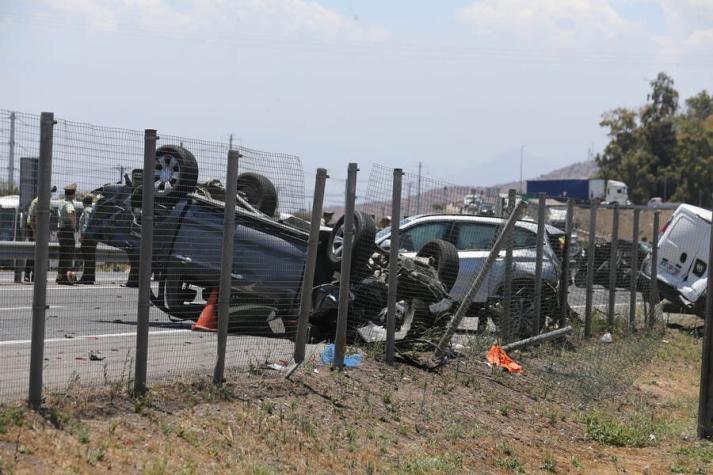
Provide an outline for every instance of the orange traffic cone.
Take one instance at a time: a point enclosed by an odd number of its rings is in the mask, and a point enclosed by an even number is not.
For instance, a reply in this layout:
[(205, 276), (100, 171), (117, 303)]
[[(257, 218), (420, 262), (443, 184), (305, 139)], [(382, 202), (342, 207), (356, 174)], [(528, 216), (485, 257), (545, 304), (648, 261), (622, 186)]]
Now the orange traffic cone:
[(217, 331), (217, 324), (216, 305), (218, 294), (218, 288), (213, 288), (206, 305), (202, 311), (197, 322), (190, 328), (195, 331), (202, 331), (213, 332)]

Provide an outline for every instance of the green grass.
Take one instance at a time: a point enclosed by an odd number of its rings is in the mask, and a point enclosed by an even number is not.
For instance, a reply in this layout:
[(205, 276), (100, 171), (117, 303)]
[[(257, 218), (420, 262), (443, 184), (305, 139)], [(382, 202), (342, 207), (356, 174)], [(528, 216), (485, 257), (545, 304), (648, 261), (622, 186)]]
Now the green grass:
[(662, 422), (654, 417), (637, 413), (623, 421), (617, 420), (609, 416), (601, 414), (588, 414), (584, 419), (587, 434), (591, 439), (604, 444), (619, 447), (640, 447), (655, 446), (663, 431)]
[(401, 473), (412, 475), (424, 475), (434, 473), (454, 474), (463, 473), (463, 455), (459, 454), (446, 453), (438, 456), (430, 456), (415, 458), (406, 461), (402, 467)]
[(19, 426), (23, 424), (24, 418), (24, 409), (17, 407), (8, 407), (0, 410), (0, 434), (6, 433), (8, 428), (12, 426)]

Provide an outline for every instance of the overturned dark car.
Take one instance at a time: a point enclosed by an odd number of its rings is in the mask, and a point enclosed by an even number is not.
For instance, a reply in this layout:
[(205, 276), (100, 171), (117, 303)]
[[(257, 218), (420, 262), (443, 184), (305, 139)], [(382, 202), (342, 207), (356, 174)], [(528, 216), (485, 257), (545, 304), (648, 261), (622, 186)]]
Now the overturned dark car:
[[(152, 273), (157, 284), (152, 287), (152, 302), (173, 320), (197, 320), (211, 294), (219, 285), (226, 190), (217, 180), (198, 185), (198, 165), (193, 155), (183, 147), (170, 145), (158, 148), (154, 176), (142, 176), (141, 170), (136, 170), (121, 183), (106, 185), (95, 191), (99, 196), (86, 234), (97, 241), (125, 250), (133, 266), (138, 263), (142, 217), (141, 202), (141, 180), (153, 179), (155, 193)], [(244, 173), (239, 176), (231, 286), (229, 329), (235, 333), (295, 338), (307, 249), (309, 223), (290, 215), (276, 215), (278, 200), (276, 189), (267, 177), (254, 173)], [(375, 247), (375, 224), (369, 215), (356, 211), (353, 239), (348, 336), (373, 341), (383, 338), (386, 317), (389, 252)], [(448, 279), (439, 279), (439, 269), (458, 267), (458, 261), (450, 262), (449, 255), (431, 253), (410, 259), (399, 255), (397, 319), (397, 338), (408, 340), (420, 338), (433, 327), (449, 322), (453, 303), (449, 296)], [(310, 320), (310, 336), (313, 341), (333, 338), (336, 326), (343, 230), (343, 218), (333, 228), (321, 227)]]

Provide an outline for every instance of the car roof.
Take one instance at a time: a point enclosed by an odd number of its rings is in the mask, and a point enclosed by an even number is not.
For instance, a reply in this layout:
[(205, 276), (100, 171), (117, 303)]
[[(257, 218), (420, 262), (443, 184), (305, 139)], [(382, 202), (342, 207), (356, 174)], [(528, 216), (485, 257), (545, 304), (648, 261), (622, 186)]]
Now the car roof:
[(675, 213), (682, 211), (684, 211), (697, 216), (708, 222), (711, 222), (713, 213), (709, 210), (695, 206), (687, 204), (682, 204), (676, 209)]

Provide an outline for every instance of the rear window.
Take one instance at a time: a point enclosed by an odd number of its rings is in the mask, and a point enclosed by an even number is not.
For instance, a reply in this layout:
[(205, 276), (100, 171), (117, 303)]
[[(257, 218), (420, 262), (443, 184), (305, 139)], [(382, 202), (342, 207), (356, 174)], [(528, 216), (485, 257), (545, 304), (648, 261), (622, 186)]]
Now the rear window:
[(675, 220), (668, 234), (667, 239), (675, 243), (680, 246), (688, 246), (697, 245), (699, 236), (697, 236), (696, 225), (691, 219), (684, 215), (682, 215), (677, 219)]

